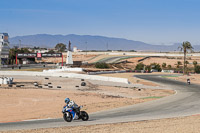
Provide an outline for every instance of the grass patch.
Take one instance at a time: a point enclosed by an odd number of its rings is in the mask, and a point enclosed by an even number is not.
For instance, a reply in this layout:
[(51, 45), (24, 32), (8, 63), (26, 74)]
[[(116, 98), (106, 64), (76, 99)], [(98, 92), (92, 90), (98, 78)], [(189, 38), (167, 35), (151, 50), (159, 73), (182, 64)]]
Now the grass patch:
[(165, 97), (163, 96), (151, 96), (149, 97), (145, 97), (141, 99), (157, 99)]
[(162, 76), (163, 78), (174, 77), (180, 77), (177, 75), (171, 75), (167, 76)]

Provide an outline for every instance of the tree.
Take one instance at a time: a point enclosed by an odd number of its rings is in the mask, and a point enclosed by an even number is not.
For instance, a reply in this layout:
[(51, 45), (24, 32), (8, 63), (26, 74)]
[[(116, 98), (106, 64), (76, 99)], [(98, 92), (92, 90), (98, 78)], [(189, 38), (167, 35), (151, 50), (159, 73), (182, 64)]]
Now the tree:
[(179, 51), (183, 51), (184, 55), (184, 59), (183, 68), (183, 74), (186, 74), (186, 55), (188, 51), (193, 52), (193, 48), (190, 42), (186, 41), (187, 42), (183, 42), (183, 44), (179, 47), (177, 47), (181, 50)]
[(162, 68), (166, 68), (166, 63), (163, 63), (162, 66)]
[(197, 64), (199, 63), (197, 61), (193, 61), (194, 68)]
[(97, 62), (95, 65), (96, 68), (105, 69), (105, 68), (109, 68), (108, 64), (107, 64), (104, 62)]
[(66, 45), (62, 43), (58, 43), (55, 47), (56, 50), (57, 48), (58, 52), (64, 52), (66, 49)]
[(51, 53), (51, 54), (55, 53), (55, 51), (51, 49), (52, 50), (50, 50), (46, 53)]
[(137, 63), (135, 70), (143, 70), (144, 68), (144, 64), (143, 63), (139, 63), (138, 65)]
[(200, 66), (198, 65), (196, 65), (194, 70), (196, 74), (197, 73), (200, 73)]
[(187, 68), (187, 65), (190, 63), (187, 61), (185, 63)]
[(145, 71), (146, 69), (149, 73), (151, 71), (151, 67), (152, 66), (148, 65), (145, 67)]
[(170, 69), (173, 67), (170, 65), (167, 66), (169, 70)]
[(16, 54), (19, 53), (29, 53), (31, 52), (27, 49), (29, 48), (22, 48), (20, 49), (16, 47), (12, 48), (9, 50), (9, 59), (11, 60), (10, 64), (14, 64), (14, 60), (16, 60)]
[(154, 69), (158, 71), (158, 72), (162, 72), (160, 71), (162, 70), (160, 64), (154, 63), (151, 64), (152, 69)]
[(179, 61), (178, 60), (176, 65), (178, 69), (179, 68), (181, 67), (179, 66), (183, 64)]

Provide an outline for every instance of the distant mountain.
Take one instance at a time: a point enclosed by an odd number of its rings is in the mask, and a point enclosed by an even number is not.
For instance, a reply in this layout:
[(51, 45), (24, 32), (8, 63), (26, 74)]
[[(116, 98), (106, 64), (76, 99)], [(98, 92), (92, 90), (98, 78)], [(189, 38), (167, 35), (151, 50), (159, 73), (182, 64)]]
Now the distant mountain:
[[(177, 50), (178, 46), (182, 45), (180, 44), (176, 44), (168, 46), (166, 45), (155, 45), (149, 44), (139, 41), (129, 40), (121, 38), (115, 38), (100, 36), (80, 35), (76, 35), (72, 34), (68, 35), (56, 35), (42, 34), (39, 34), (35, 35), (19, 36), (11, 38), (10, 39), (11, 46), (18, 46), (19, 44), (19, 40), (21, 40), (22, 47), (23, 46), (27, 46), (32, 47), (36, 46), (37, 47), (41, 47), (54, 48), (57, 43), (61, 43), (68, 44), (69, 40), (70, 42), (71, 40), (72, 46), (76, 46), (79, 49), (86, 50), (108, 50), (106, 49), (113, 50), (127, 50), (146, 51), (172, 51)], [(200, 50), (200, 46), (196, 44), (195, 49), (196, 50)]]

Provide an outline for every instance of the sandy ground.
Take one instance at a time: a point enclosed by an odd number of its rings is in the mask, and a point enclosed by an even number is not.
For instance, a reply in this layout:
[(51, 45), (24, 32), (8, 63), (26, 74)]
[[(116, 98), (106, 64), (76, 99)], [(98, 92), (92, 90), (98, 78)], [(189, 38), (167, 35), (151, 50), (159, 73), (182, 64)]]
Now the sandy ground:
[[(93, 85), (93, 84), (87, 81), (87, 87), (76, 87), (73, 85), (80, 85), (80, 80), (66, 79), (62, 79), (60, 81), (53, 79), (54, 81), (53, 85), (56, 86), (62, 82), (62, 86), (66, 86), (58, 90), (54, 87), (53, 89), (46, 89), (48, 88), (41, 89), (31, 88), (32, 86), (22, 88), (14, 89), (3, 89), (1, 85), (0, 94), (0, 120), (5, 122), (8, 121), (15, 121), (24, 119), (53, 118), (62, 117), (61, 111), (63, 104), (63, 99), (68, 96), (75, 101), (80, 105), (84, 105), (84, 109), (88, 112), (94, 112), (99, 111), (103, 108), (105, 109), (109, 109), (138, 103), (156, 99), (165, 96), (173, 94), (173, 91), (159, 90), (143, 89), (139, 91), (138, 88), (129, 88)], [(3, 133), (25, 133), (29, 132), (32, 133), (36, 132), (41, 133), (48, 133), (52, 132), (59, 133), (63, 133), (67, 132), (72, 133), (77, 133), (81, 132), (86, 133), (111, 133), (109, 132), (118, 133), (199, 133), (200, 129), (200, 114), (195, 116), (190, 116), (186, 117), (165, 119), (145, 121), (133, 122), (110, 124), (97, 125), (85, 126), (71, 127), (53, 128), (46, 129), (24, 130), (12, 131), (0, 132)], [(128, 78), (133, 83), (137, 83), (154, 86), (157, 86), (157, 84), (131, 77), (136, 73), (120, 73), (118, 74), (104, 74), (103, 76), (121, 77)], [(188, 77), (191, 79), (191, 83), (198, 83), (200, 79), (200, 75), (195, 74), (188, 76), (166, 76), (166, 78), (170, 78), (176, 80), (185, 81)], [(47, 83), (47, 81), (43, 79), (39, 79), (36, 77), (35, 79), (23, 78), (16, 79), (17, 82), (30, 82), (39, 80), (41, 85)], [(13, 109), (17, 110), (15, 115), (10, 115), (10, 111)], [(64, 83), (73, 83), (67, 85), (67, 87)], [(45, 110), (51, 110), (48, 114)], [(92, 104), (92, 106), (96, 108), (90, 108)], [(88, 98), (93, 100), (88, 101)], [(14, 99), (10, 99), (11, 96)]]
[[(133, 83), (134, 84), (140, 84), (152, 86), (159, 86), (159, 85), (153, 82), (150, 82), (145, 80), (139, 79), (133, 76), (135, 75), (139, 75), (144, 74), (146, 73), (116, 73), (112, 74), (101, 74), (101, 76), (114, 77), (127, 78), (129, 82)], [(158, 73), (153, 73), (156, 74)]]
[(190, 79), (191, 85), (192, 83), (199, 84), (200, 84), (200, 74), (189, 74), (191, 75), (186, 75), (172, 76), (166, 76), (164, 77), (168, 78), (180, 81), (185, 82), (187, 82), (187, 79)]
[[(43, 77), (39, 77), (23, 76), (19, 77), (15, 76), (14, 80), (17, 85), (24, 85), (24, 87), (12, 87), (0, 86), (0, 122), (7, 122), (24, 120), (31, 119), (54, 118), (58, 118), (62, 117), (61, 111), (64, 104), (64, 98), (68, 97), (73, 100), (79, 105), (84, 105), (83, 109), (89, 113), (99, 111), (103, 109), (106, 110), (123, 106), (126, 106), (148, 101), (157, 99), (166, 96), (170, 95), (175, 92), (171, 90), (159, 90), (147, 89), (143, 88), (141, 89), (134, 87), (131, 88), (115, 87), (116, 83), (113, 83), (113, 87), (111, 86), (105, 86), (95, 85), (88, 81), (86, 81), (87, 86), (80, 86), (82, 80), (78, 79), (64, 78), (60, 78), (50, 77), (48, 80)], [(44, 88), (38, 88), (33, 85), (34, 82), (39, 82), (37, 83)], [(61, 88), (57, 88), (58, 84)], [(52, 86), (52, 88), (48, 88), (48, 86)], [(12, 111), (15, 110), (15, 113)]]
[(135, 122), (120, 123), (112, 124), (95, 125), (87, 126), (70, 127), (54, 128), (44, 129), (26, 130), (11, 131), (1, 132), (2, 133), (28, 133), (26, 132), (32, 133), (36, 133), (34, 132), (41, 133), (199, 133), (200, 129), (200, 117), (199, 115), (197, 116), (193, 116), (177, 118), (164, 119), (156, 120), (145, 121)]
[[(177, 62), (180, 61), (183, 65), (183, 57), (152, 57), (147, 59), (146, 59), (143, 61), (141, 62), (144, 63), (146, 65), (150, 65), (152, 63), (157, 63), (161, 65), (161, 67), (163, 63), (166, 63), (166, 66), (171, 65), (172, 67), (176, 67)], [(200, 63), (200, 58), (198, 57), (188, 57), (187, 60), (189, 62), (188, 67), (193, 67), (193, 61), (198, 61), (196, 62)], [(138, 64), (138, 60), (143, 58), (145, 57), (136, 57), (127, 59), (126, 60), (133, 63), (130, 63), (134, 66), (136, 66)]]
[[(87, 54), (87, 56), (85, 52), (84, 54), (78, 55), (74, 54), (72, 55), (73, 57), (73, 61), (84, 61), (82, 62), (86, 61), (89, 61), (98, 56), (99, 55), (93, 54), (95, 55)], [(57, 63), (62, 62), (62, 57), (50, 57), (48, 58), (42, 58), (42, 60), (36, 60), (36, 62), (50, 62)], [(66, 58), (67, 56), (65, 52), (63, 55), (63, 62), (66, 62)]]

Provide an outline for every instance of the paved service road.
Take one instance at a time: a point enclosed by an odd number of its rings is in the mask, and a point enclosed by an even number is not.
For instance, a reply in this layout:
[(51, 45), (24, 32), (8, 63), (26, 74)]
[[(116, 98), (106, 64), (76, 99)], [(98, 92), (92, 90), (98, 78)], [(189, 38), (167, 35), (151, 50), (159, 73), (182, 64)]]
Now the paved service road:
[(120, 108), (107, 111), (98, 112), (96, 113), (90, 114), (90, 120), (86, 122), (80, 121), (74, 121), (70, 123), (64, 122), (64, 120), (62, 119), (36, 120), (38, 121), (28, 121), (12, 123), (1, 123), (0, 126), (0, 130), (8, 130), (25, 129), (46, 128), (55, 127), (68, 126), (87, 125), (98, 124), (109, 123), (124, 122), (133, 121), (148, 120), (164, 118), (169, 118), (173, 117), (186, 116), (200, 113), (200, 86), (191, 84), (192, 85), (188, 85), (185, 83), (164, 78), (154, 75), (139, 75), (136, 77), (166, 85), (177, 91), (178, 92), (174, 95), (170, 96), (157, 100), (139, 104)]

